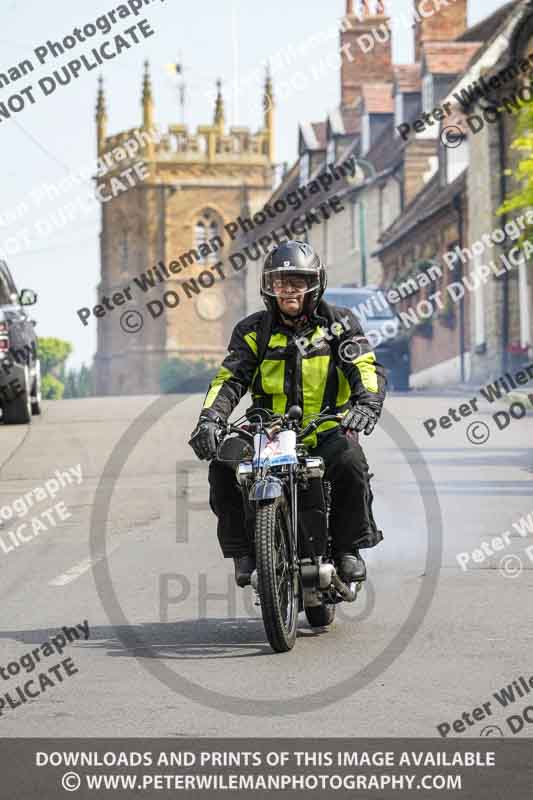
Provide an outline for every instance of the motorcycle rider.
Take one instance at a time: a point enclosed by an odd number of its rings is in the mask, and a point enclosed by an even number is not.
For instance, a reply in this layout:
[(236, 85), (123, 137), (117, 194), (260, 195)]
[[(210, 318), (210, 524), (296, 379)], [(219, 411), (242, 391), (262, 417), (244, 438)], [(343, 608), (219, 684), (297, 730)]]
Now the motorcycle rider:
[[(224, 557), (234, 557), (236, 583), (240, 586), (246, 586), (255, 567), (253, 535), (245, 520), (242, 497), (233, 468), (216, 459), (218, 423), (226, 421), (249, 388), (253, 399), (252, 409), (266, 408), (277, 413), (285, 413), (292, 404), (301, 406), (305, 417), (329, 407), (328, 413), (345, 413), (341, 423), (325, 422), (304, 440), (310, 455), (323, 457), (326, 469), (324, 479), (330, 481), (332, 490), (330, 524), (335, 562), (341, 578), (348, 582), (365, 580), (367, 567), (358, 550), (375, 546), (384, 538), (373, 520), (368, 465), (357, 435), (362, 432), (369, 436), (376, 425), (384, 402), (386, 381), (385, 370), (377, 361), (357, 319), (349, 309), (329, 306), (322, 298), (327, 282), (325, 269), (318, 254), (306, 242), (288, 241), (275, 248), (266, 256), (261, 277), (261, 295), (268, 310), (253, 313), (238, 323), (233, 330), (227, 354), (206, 395), (198, 423), (189, 442), (198, 458), (211, 460), (209, 469), (210, 505), (218, 520), (217, 534)], [(258, 352), (259, 339), (264, 336), (265, 321), (270, 329), (265, 340), (266, 353)], [(310, 343), (304, 354), (295, 342), (305, 336)]]

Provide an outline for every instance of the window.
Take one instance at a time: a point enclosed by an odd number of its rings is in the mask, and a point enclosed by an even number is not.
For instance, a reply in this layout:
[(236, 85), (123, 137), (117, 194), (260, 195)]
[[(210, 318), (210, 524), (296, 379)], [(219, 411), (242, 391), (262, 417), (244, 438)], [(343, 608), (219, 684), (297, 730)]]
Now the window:
[(434, 102), (433, 98), (434, 94), (433, 77), (431, 73), (427, 73), (424, 77), (422, 83), (422, 95), (423, 111), (427, 113), (431, 112), (434, 106)]
[(329, 140), (327, 147), (327, 164), (334, 164), (336, 157), (336, 142), (334, 138)]
[(219, 235), (220, 226), (214, 212), (206, 208), (202, 213), (194, 228), (195, 234), (194, 249), (199, 251), (202, 244), (213, 250), (205, 256), (206, 250), (204, 246), (203, 253), (199, 255), (198, 262), (204, 264), (213, 264), (218, 261), (216, 244), (210, 244), (213, 238)]
[(458, 147), (445, 147), (446, 183), (451, 184), (469, 165), (469, 144), (468, 139), (465, 135)]
[(397, 92), (395, 96), (395, 132), (396, 136), (400, 136), (399, 135), (397, 128), (399, 126), (403, 123), (404, 119), (403, 118), (404, 111), (403, 106), (403, 93)]
[(309, 179), (310, 167), (310, 156), (308, 151), (301, 156), (300, 161), (300, 187), (307, 183)]

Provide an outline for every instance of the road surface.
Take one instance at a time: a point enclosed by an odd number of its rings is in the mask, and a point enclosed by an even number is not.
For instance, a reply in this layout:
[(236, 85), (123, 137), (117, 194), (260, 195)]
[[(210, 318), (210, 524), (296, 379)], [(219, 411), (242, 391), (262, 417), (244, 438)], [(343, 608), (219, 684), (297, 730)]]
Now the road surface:
[[(527, 695), (504, 709), (492, 695), (513, 681), (533, 675), (531, 612), (533, 537), (522, 518), (533, 512), (533, 418), (530, 414), (499, 432), (491, 417), (498, 407), (481, 406), (474, 419), (486, 422), (492, 435), (486, 444), (473, 444), (465, 437), (469, 418), (429, 436), (422, 421), (442, 416), (466, 398), (442, 395), (390, 395), (381, 427), (364, 444), (374, 475), (375, 515), (386, 540), (368, 555), (369, 583), (355, 605), (340, 607), (336, 624), (327, 632), (312, 632), (302, 616), (295, 650), (285, 655), (271, 653), (249, 588), (239, 591), (232, 582), (232, 564), (219, 555), (213, 516), (207, 507), (206, 470), (186, 444), (201, 403), (201, 396), (102, 398), (51, 402), (29, 428), (0, 426), (0, 507), (8, 517), (0, 531), (0, 588), (2, 615), (0, 646), (1, 727), (6, 736), (434, 736), (438, 725), (451, 724), (467, 713), (454, 735), (477, 736), (493, 724), (512, 737), (506, 718), (527, 706)], [(68, 663), (57, 669), (33, 699), (16, 704), (16, 688), (63, 660)], [(70, 642), (60, 628), (85, 624), (89, 632)], [(33, 504), (20, 519), (12, 504), (28, 493)], [(479, 545), (501, 537), (504, 547), (488, 556)], [(56, 636), (59, 650), (45, 656), (41, 645)], [(25, 522), (22, 541), (8, 535)], [(533, 735), (533, 726), (527, 722), (517, 735)], [(491, 701), (482, 718), (471, 711)], [(440, 561), (439, 517), (442, 521), (442, 565)], [(40, 663), (31, 658), (20, 659), (37, 649)]]

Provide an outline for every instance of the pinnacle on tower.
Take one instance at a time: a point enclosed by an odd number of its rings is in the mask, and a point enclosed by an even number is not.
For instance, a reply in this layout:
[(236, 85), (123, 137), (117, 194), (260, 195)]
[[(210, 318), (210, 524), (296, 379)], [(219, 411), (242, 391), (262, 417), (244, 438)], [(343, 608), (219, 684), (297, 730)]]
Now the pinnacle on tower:
[(269, 64), (266, 70), (264, 93), (263, 97), (264, 119), (264, 128), (266, 132), (266, 151), (271, 162), (274, 163), (274, 96), (272, 79)]
[(263, 103), (265, 115), (265, 127), (268, 128), (269, 127), (268, 120), (268, 116), (269, 112), (273, 109), (274, 105), (274, 99), (272, 77), (271, 78), (270, 66), (268, 65), (266, 69), (265, 85), (264, 90)]
[(98, 81), (98, 88), (96, 109), (97, 139), (98, 154), (102, 153), (104, 149), (106, 135), (107, 121), (107, 115), (104, 89), (103, 78), (101, 75)]
[(224, 103), (222, 93), (221, 91), (222, 87), (222, 83), (219, 78), (217, 81), (217, 94), (216, 98), (214, 120), (214, 124), (219, 127), (221, 133), (223, 133), (225, 120), (224, 117)]
[(153, 98), (152, 91), (149, 68), (149, 62), (146, 60), (144, 65), (145, 69), (143, 80), (142, 105), (143, 109), (143, 128), (147, 130), (151, 129), (153, 126)]

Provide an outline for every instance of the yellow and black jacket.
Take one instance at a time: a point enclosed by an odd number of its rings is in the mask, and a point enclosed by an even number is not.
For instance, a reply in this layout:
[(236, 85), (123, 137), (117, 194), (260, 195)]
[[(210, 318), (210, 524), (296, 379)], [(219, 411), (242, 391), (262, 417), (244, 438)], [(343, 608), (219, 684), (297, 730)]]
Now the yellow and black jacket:
[[(292, 404), (303, 408), (304, 425), (309, 417), (329, 406), (329, 414), (346, 412), (354, 403), (367, 404), (380, 408), (385, 398), (386, 376), (384, 367), (378, 363), (357, 319), (349, 309), (328, 305), (322, 300), (306, 328), (297, 332), (283, 324), (278, 316), (272, 320), (269, 338), (262, 347), (265, 355), (262, 359), (258, 342), (267, 311), (256, 312), (238, 323), (233, 331), (226, 356), (207, 393), (201, 413), (202, 417), (227, 419), (247, 391), (251, 391), (254, 408), (264, 408), (284, 414)], [(304, 440), (310, 448), (320, 443), (324, 433), (338, 426), (337, 422), (326, 422)], [(296, 345), (295, 338), (305, 336), (310, 342), (304, 353)], [(346, 353), (359, 353), (353, 360), (346, 360)], [(337, 322), (333, 329), (340, 335), (332, 337), (332, 325)], [(353, 349), (343, 343), (353, 342)], [(325, 332), (332, 338), (325, 338)]]

